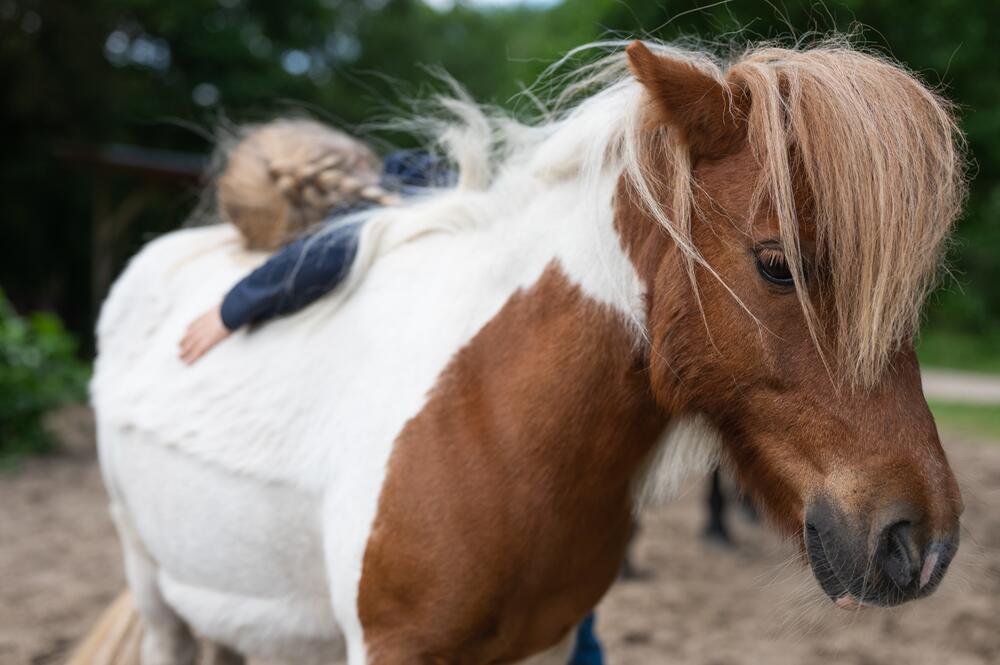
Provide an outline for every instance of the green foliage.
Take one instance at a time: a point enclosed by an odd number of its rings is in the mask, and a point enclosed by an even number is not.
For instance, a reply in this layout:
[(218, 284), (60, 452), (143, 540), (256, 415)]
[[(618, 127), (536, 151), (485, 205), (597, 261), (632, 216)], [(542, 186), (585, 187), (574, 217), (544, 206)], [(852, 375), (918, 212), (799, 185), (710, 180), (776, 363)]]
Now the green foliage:
[(61, 404), (84, 398), (88, 371), (75, 357), (75, 340), (64, 328), (57, 317), (48, 313), (36, 313), (28, 317), (19, 317), (0, 290), (0, 459), (16, 454), (51, 450), (52, 442), (42, 426), (42, 418), (47, 411)]
[(929, 405), (937, 423), (941, 429), (987, 438), (1000, 444), (1000, 407), (992, 404), (987, 405), (937, 401), (931, 400)]
[(992, 331), (976, 334), (951, 331), (946, 328), (930, 328), (923, 333), (918, 341), (917, 350), (921, 364), (929, 367), (954, 368), (980, 373), (993, 373), (1000, 374), (1000, 331)]

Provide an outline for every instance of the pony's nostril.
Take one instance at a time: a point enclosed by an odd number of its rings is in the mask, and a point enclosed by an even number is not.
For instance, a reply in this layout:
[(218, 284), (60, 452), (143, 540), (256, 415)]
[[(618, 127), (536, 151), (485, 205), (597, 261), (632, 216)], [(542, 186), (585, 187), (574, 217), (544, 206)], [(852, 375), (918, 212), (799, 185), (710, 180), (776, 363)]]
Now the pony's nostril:
[(934, 589), (943, 577), (958, 548), (958, 534), (933, 542), (929, 545), (922, 565), (918, 582), (921, 590), (926, 592)]
[(908, 588), (914, 581), (919, 572), (920, 561), (914, 545), (911, 533), (911, 524), (907, 521), (901, 521), (893, 524), (885, 530), (879, 553), (882, 560), (882, 569), (886, 576), (900, 589)]

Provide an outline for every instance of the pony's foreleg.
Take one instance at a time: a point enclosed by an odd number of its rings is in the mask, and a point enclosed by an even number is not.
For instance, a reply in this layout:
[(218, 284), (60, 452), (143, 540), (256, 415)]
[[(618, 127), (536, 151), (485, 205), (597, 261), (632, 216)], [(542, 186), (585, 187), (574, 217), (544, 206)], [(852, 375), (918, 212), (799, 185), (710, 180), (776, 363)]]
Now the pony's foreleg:
[(161, 593), (157, 580), (157, 566), (137, 537), (121, 507), (113, 506), (112, 513), (123, 548), (126, 576), (136, 608), (143, 620), (145, 628), (141, 646), (141, 665), (195, 665), (197, 660), (198, 644), (186, 623), (168, 606)]

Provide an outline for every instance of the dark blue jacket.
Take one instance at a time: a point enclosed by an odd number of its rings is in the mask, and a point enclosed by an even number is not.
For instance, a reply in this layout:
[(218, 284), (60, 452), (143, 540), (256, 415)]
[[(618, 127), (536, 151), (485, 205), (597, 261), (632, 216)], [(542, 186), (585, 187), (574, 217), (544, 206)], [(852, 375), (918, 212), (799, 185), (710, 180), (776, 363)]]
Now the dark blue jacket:
[(362, 222), (358, 221), (326, 231), (320, 236), (305, 236), (287, 245), (235, 285), (222, 300), (221, 313), (223, 324), (231, 331), (249, 324), (266, 320), (302, 309), (335, 288), (348, 275), (356, 253)]

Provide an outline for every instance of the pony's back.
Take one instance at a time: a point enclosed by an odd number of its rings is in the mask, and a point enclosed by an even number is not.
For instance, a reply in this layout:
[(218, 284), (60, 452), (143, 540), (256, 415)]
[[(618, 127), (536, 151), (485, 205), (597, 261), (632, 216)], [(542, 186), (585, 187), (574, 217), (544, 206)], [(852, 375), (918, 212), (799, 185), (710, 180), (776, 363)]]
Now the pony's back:
[[(310, 436), (357, 435), (368, 411), (377, 411), (389, 423), (387, 405), (378, 406), (382, 392), (377, 389), (378, 358), (406, 348), (418, 360), (428, 351), (415, 340), (405, 341), (395, 337), (396, 326), (386, 325), (393, 315), (408, 316), (400, 290), (378, 285), (392, 262), (386, 261), (372, 270), (358, 294), (340, 305), (327, 298), (300, 312), (235, 334), (191, 367), (178, 359), (178, 343), (188, 322), (219, 300), (234, 283), (266, 256), (244, 250), (239, 234), (228, 224), (173, 232), (150, 244), (136, 256), (115, 285), (103, 309), (98, 328), (99, 351), (91, 391), (101, 431), (101, 445), (134, 438), (183, 451), (193, 457), (256, 476), (315, 487), (320, 481), (320, 460), (330, 449), (316, 447)], [(339, 407), (358, 416), (359, 424), (346, 423)], [(405, 289), (406, 279), (391, 279)], [(316, 474), (307, 480), (300, 472)]]

